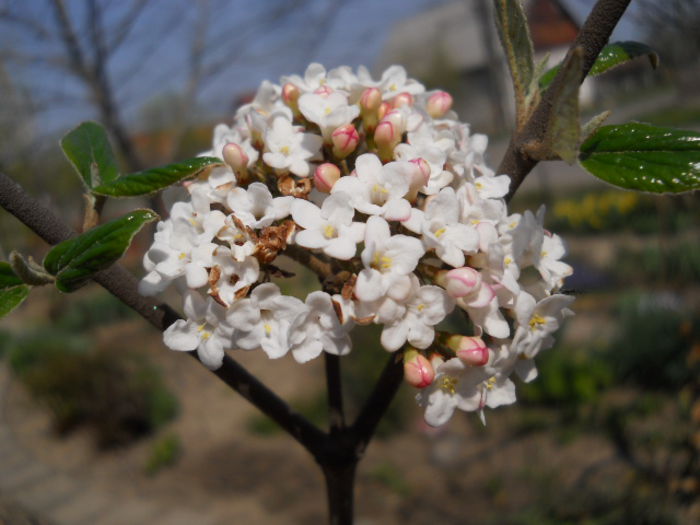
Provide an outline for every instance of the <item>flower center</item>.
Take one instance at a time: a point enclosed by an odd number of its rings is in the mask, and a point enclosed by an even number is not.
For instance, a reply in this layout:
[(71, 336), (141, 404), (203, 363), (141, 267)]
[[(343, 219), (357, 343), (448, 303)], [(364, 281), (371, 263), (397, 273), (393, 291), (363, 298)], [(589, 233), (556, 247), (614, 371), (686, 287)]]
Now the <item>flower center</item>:
[(280, 152), (285, 155), (289, 155), (290, 151), (290, 147), (286, 145), (281, 148), (280, 147)]
[(437, 238), (441, 238), (445, 233), (446, 231), (446, 227), (443, 227), (434, 232), (434, 233)]
[(531, 317), (531, 318), (529, 322), (530, 327), (533, 331), (546, 323), (545, 319), (541, 316), (537, 314), (536, 314)]
[(444, 376), (441, 381), (439, 387), (444, 391), (452, 395), (456, 394), (456, 386), (459, 380), (455, 377), (449, 376)]
[(326, 238), (329, 239), (337, 237), (337, 229), (332, 225), (331, 224), (327, 224), (323, 229), (323, 233)]
[(379, 252), (376, 252), (370, 266), (374, 269), (381, 271), (387, 270), (391, 268), (393, 261), (391, 257), (386, 256)]
[(197, 330), (200, 334), (201, 339), (204, 341), (208, 340), (211, 336), (212, 334), (207, 329), (207, 325), (206, 323), (202, 323), (202, 324), (198, 326)]
[(485, 383), (486, 389), (489, 391), (493, 390), (495, 386), (497, 381), (495, 377), (491, 376)]

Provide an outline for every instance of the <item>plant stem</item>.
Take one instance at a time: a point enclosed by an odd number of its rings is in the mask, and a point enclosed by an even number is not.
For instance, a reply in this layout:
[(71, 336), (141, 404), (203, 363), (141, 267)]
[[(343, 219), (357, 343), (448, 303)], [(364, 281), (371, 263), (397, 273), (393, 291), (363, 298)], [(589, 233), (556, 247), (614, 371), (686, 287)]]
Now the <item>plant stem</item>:
[[(550, 120), (554, 96), (564, 79), (565, 69), (561, 68), (549, 88), (543, 93), (542, 98), (520, 133), (515, 133), (498, 168), (497, 173), (510, 175), (511, 183), (506, 200), (510, 201), (525, 178), (539, 161), (527, 155), (525, 146), (542, 140), (546, 133)], [(567, 53), (567, 58), (579, 46), (583, 52), (583, 64), (582, 83), (600, 52), (605, 45), (631, 0), (598, 0)]]
[(340, 360), (339, 356), (324, 352), (325, 367), (328, 396), (329, 417), (330, 435), (332, 436), (345, 428), (345, 422), (343, 405), (342, 386), (342, 381), (340, 369)]
[(354, 493), (354, 489), (355, 475), (357, 462), (353, 462), (346, 465), (323, 466), (323, 472), (327, 490), (329, 514), (329, 523), (332, 525), (352, 525), (353, 521)]

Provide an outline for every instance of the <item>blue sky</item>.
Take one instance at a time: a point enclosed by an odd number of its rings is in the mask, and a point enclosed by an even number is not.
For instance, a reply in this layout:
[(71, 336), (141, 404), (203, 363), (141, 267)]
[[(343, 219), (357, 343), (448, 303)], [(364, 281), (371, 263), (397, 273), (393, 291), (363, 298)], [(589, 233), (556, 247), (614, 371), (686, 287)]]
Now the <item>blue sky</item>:
[[(290, 0), (209, 0), (216, 9), (206, 24), (213, 58), (231, 65), (203, 90), (198, 100), (199, 118), (219, 115), (222, 121), (230, 118), (232, 102), (237, 94), (255, 89), (263, 79), (277, 80), (282, 74), (301, 73), (309, 62), (318, 61), (329, 67), (345, 64), (353, 67), (373, 64), (394, 24), (447, 0), (307, 0), (303, 7), (293, 11), (282, 26), (254, 31), (245, 22), (260, 12), (290, 5)], [(192, 0), (150, 0), (139, 21), (109, 64), (109, 74), (128, 122), (136, 123), (145, 103), (160, 94), (183, 90), (190, 38), (197, 26)], [(42, 116), (43, 126), (50, 131), (70, 127), (79, 120), (94, 117), (88, 104), (84, 103), (84, 91), (76, 79), (40, 65), (12, 71), (19, 82), (41, 92), (42, 99), (47, 93), (64, 94), (76, 101), (69, 103), (48, 103)], [(0, 33), (0, 50), (17, 50), (40, 54), (48, 58), (62, 54), (51, 41), (45, 41), (18, 28), (10, 27)], [(44, 0), (18, 1), (8, 3), (40, 21), (52, 19)], [(103, 2), (105, 26), (109, 26), (124, 16), (131, 1)], [(77, 29), (86, 39), (86, 15), (83, 2), (66, 2)], [(569, 8), (583, 21), (594, 0), (564, 0)], [(623, 21), (615, 37), (620, 40), (636, 37), (633, 24)]]

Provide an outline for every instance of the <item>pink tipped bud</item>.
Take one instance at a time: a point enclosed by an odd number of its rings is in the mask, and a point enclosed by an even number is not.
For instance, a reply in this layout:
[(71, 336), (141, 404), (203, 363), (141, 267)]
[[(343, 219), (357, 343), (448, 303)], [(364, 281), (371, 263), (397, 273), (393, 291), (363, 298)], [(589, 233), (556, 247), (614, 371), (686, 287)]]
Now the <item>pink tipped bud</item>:
[(398, 135), (395, 131), (394, 125), (389, 121), (382, 120), (376, 127), (374, 135), (374, 140), (378, 147), (382, 148), (391, 147), (396, 144)]
[(387, 113), (391, 111), (391, 105), (387, 102), (382, 102), (377, 112), (377, 116), (380, 121)]
[(465, 336), (457, 334), (453, 334), (443, 339), (442, 343), (454, 352), (460, 360), (471, 366), (483, 366), (488, 362), (489, 356), (489, 349), (480, 337), (475, 337)]
[(406, 92), (402, 92), (392, 99), (391, 103), (393, 108), (398, 108), (402, 106), (413, 106), (414, 102), (414, 98), (411, 94)]
[(421, 186), (428, 184), (430, 178), (431, 172), (430, 166), (426, 160), (422, 158), (417, 158), (409, 160), (418, 168), (418, 174), (420, 175), (422, 183)]
[(340, 170), (336, 165), (329, 163), (323, 163), (316, 168), (314, 175), (314, 182), (315, 186), (320, 192), (329, 193), (335, 183), (340, 178), (341, 174)]
[(481, 286), (481, 275), (476, 269), (469, 267), (463, 267), (451, 270), (445, 275), (445, 285), (448, 295), (454, 298), (459, 298), (464, 297), (476, 289)]
[(326, 85), (322, 85), (312, 93), (317, 94), (324, 98), (328, 97), (328, 96), (334, 92), (334, 91), (330, 86)]
[(471, 337), (458, 335), (454, 335), (447, 339), (447, 346), (453, 350), (461, 361), (471, 366), (483, 366), (488, 363), (489, 357), (489, 349), (480, 337)]
[(342, 159), (346, 157), (356, 149), (360, 139), (359, 134), (353, 124), (348, 124), (339, 127), (334, 130), (331, 136), (331, 138), (333, 145), (333, 154), (338, 158)]
[(286, 83), (282, 88), (282, 99), (287, 106), (291, 108), (296, 110), (298, 106), (298, 100), (301, 94), (298, 87), (291, 83)]
[(360, 100), (360, 106), (362, 114), (369, 113), (373, 113), (377, 111), (382, 103), (382, 96), (381, 91), (377, 88), (368, 88), (363, 91)]
[(451, 108), (453, 103), (453, 99), (451, 95), (444, 91), (437, 91), (428, 98), (427, 105), (427, 111), (430, 116), (434, 118), (442, 118)]
[(223, 147), (222, 154), (225, 163), (233, 169), (236, 174), (246, 170), (249, 160), (248, 156), (241, 146), (235, 143), (228, 143)]
[(404, 378), (407, 383), (417, 388), (424, 388), (432, 384), (435, 377), (435, 372), (433, 367), (428, 359), (413, 349), (409, 349), (404, 355)]

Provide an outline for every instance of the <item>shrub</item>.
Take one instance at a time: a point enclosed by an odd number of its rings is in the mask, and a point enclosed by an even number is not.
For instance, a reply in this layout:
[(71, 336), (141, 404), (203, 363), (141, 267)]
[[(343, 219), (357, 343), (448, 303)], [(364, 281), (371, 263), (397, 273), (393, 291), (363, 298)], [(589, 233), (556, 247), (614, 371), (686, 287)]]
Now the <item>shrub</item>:
[(98, 446), (105, 448), (124, 445), (152, 432), (176, 416), (178, 406), (175, 398), (165, 387), (158, 371), (144, 360), (131, 354), (111, 352), (105, 349), (88, 351), (85, 340), (57, 330), (42, 329), (34, 334), (20, 337), (9, 344), (9, 361), (12, 369), (33, 396), (51, 411), (55, 428), (60, 433), (67, 433), (80, 426), (87, 426), (94, 432)]

